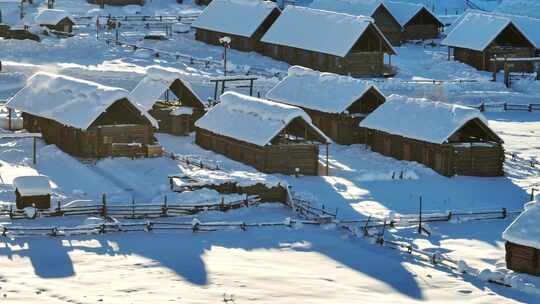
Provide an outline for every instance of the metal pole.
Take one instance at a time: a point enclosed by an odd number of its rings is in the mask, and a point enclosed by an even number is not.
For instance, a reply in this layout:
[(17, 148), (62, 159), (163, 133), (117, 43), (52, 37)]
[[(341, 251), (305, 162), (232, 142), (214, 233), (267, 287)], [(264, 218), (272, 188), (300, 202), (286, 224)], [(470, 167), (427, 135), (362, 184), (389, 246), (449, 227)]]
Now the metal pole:
[(33, 163), (35, 166), (36, 162), (36, 141), (37, 141), (36, 137), (33, 137)]

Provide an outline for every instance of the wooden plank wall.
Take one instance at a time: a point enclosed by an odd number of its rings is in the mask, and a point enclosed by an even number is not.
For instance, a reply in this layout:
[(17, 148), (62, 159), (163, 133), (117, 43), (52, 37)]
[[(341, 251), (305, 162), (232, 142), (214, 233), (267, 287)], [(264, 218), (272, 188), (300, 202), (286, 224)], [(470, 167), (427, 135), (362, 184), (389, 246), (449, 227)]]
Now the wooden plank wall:
[(540, 265), (539, 260), (540, 254), (540, 250), (534, 248), (521, 245), (509, 242), (505, 242), (506, 256), (506, 260), (507, 268), (513, 270), (517, 272), (522, 272), (531, 274), (536, 275), (540, 275)]
[(452, 162), (455, 174), (459, 175), (474, 176), (500, 176), (504, 175), (503, 165), (505, 156), (504, 155), (504, 150), (501, 145), (495, 144), (491, 147), (478, 146), (462, 147), (454, 147)]

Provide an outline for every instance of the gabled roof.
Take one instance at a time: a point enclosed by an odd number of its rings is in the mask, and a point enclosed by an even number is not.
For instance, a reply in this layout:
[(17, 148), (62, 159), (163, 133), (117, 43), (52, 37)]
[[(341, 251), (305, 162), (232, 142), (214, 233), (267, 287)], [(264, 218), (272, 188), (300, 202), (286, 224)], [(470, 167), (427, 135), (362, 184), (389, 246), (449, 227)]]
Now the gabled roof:
[(520, 245), (535, 248), (540, 250), (540, 226), (538, 222), (540, 218), (540, 206), (537, 197), (536, 201), (530, 202), (525, 205), (525, 209), (506, 229), (502, 234), (502, 238), (507, 241)]
[(304, 111), (297, 107), (286, 105), (263, 99), (252, 97), (234, 92), (227, 92), (221, 95), (219, 103), (208, 111), (204, 116), (195, 122), (196, 127), (207, 130), (213, 133), (217, 134), (260, 146), (265, 146), (285, 128), (290, 123), (297, 118), (304, 120), (312, 129), (328, 142), (332, 142), (326, 136), (311, 123), (311, 119)]
[(369, 89), (374, 89), (381, 93), (375, 86), (365, 81), (346, 76), (338, 75), (330, 73), (323, 73), (299, 66), (294, 66), (289, 69), (288, 76), (267, 92), (266, 97), (268, 99), (307, 109), (315, 110), (327, 113), (343, 113), (356, 101), (364, 95)]
[[(26, 86), (21, 89), (18, 93), (9, 100), (6, 106), (32, 115), (49, 119), (68, 126), (85, 130), (108, 108), (117, 101), (126, 98), (127, 100), (128, 91), (120, 88), (109, 87), (92, 82), (61, 75), (54, 74), (43, 72), (38, 72), (28, 79)], [(142, 110), (140, 115), (144, 115), (154, 126), (157, 126), (157, 122)], [(138, 109), (136, 105), (132, 103), (134, 107)]]
[(186, 80), (184, 80), (186, 73), (174, 68), (168, 68), (157, 66), (152, 66), (146, 69), (147, 74), (137, 85), (131, 92), (129, 95), (129, 99), (138, 105), (142, 110), (147, 111), (151, 110), (153, 106), (165, 92), (172, 85), (175, 80), (181, 81), (184, 85), (198, 100), (202, 108), (206, 107), (202, 99), (197, 94)]
[(287, 6), (280, 16), (266, 33), (261, 40), (262, 42), (297, 48), (317, 52), (343, 57), (347, 55), (358, 39), (370, 28), (374, 28), (384, 40), (388, 49), (395, 55), (396, 52), (386, 38), (375, 25), (372, 18), (363, 16), (355, 16), (346, 14), (294, 6)]
[(192, 27), (214, 31), (246, 37), (251, 37), (260, 26), (277, 6), (274, 2), (257, 0), (213, 0), (205, 9), (201, 15), (193, 22)]
[(478, 51), (483, 51), (496, 39), (498, 35), (508, 27), (513, 25), (532, 45), (534, 45), (530, 38), (517, 26), (513, 23), (511, 19), (507, 17), (499, 15), (491, 14), (475, 11), (471, 11), (466, 13), (461, 18), (457, 20), (452, 27), (453, 28), (441, 43), (441, 44), (449, 46), (470, 49)]
[(40, 11), (36, 14), (34, 18), (35, 24), (42, 25), (55, 25), (61, 21), (65, 18), (69, 19), (71, 22), (75, 23), (75, 21), (71, 15), (67, 12), (63, 10), (51, 9), (46, 9), (41, 11)]
[(387, 100), (366, 118), (360, 122), (360, 127), (377, 130), (396, 135), (437, 144), (443, 144), (469, 121), (476, 119), (481, 120), (487, 127), (488, 123), (479, 110), (459, 105), (431, 101), (426, 99), (412, 98), (396, 95), (391, 95)]
[(452, 32), (455, 27), (460, 24), (465, 17), (470, 13), (473, 13), (481, 15), (490, 16), (498, 16), (502, 18), (506, 18), (510, 19), (525, 36), (534, 44), (537, 49), (540, 49), (540, 19), (530, 17), (507, 14), (499, 12), (488, 12), (476, 10), (469, 9), (457, 19), (455, 21), (448, 29), (448, 32)]
[(424, 10), (429, 14), (443, 27), (443, 22), (432, 12), (425, 5), (416, 3), (405, 2), (389, 1), (385, 1), (386, 6), (402, 27), (406, 26), (417, 14)]
[(357, 16), (372, 16), (380, 6), (385, 6), (381, 0), (313, 0), (308, 6), (311, 8), (316, 9), (337, 12), (341, 13), (345, 13)]

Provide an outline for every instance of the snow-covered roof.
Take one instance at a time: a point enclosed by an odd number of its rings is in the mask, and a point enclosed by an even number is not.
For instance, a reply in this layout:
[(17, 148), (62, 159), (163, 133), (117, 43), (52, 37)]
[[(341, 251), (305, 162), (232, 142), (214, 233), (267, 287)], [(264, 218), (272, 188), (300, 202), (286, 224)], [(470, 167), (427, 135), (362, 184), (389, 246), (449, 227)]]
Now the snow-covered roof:
[(487, 122), (483, 115), (477, 110), (472, 108), (459, 105), (436, 102), (430, 100), (417, 98), (412, 98), (396, 95), (391, 95), (387, 100), (366, 118), (360, 122), (360, 127), (377, 130), (392, 134), (437, 144), (443, 144), (456, 132), (468, 122), (474, 119), (479, 119), (487, 125)]
[(192, 27), (204, 29), (246, 37), (251, 37), (260, 26), (277, 6), (274, 2), (257, 0), (214, 0), (209, 5), (197, 19), (193, 22)]
[(16, 177), (13, 181), (13, 185), (18, 191), (21, 196), (34, 196), (51, 194), (51, 188), (49, 178), (46, 176), (37, 175), (39, 176), (22, 176)]
[(71, 15), (67, 12), (63, 10), (51, 9), (40, 10), (34, 17), (35, 24), (42, 25), (55, 25), (65, 18), (67, 18), (73, 22), (74, 23), (76, 22), (75, 21)]
[[(444, 45), (481, 51), (485, 50), (496, 37), (505, 29), (510, 25), (514, 24), (510, 18), (503, 16), (475, 11), (471, 11), (464, 14), (452, 27), (453, 28), (441, 43)], [(517, 29), (532, 43), (531, 39), (518, 27), (516, 26)]]
[(323, 73), (299, 66), (294, 66), (289, 69), (288, 76), (267, 92), (266, 97), (268, 99), (304, 108), (329, 113), (342, 113), (356, 101), (364, 95), (369, 89), (373, 88), (378, 91), (376, 87), (365, 81), (346, 76), (338, 75), (330, 73)]
[(503, 239), (510, 242), (521, 245), (535, 248), (540, 250), (540, 226), (538, 222), (540, 218), (540, 206), (538, 200), (536, 201), (530, 202), (525, 205), (525, 209), (505, 230), (502, 235)]
[[(21, 89), (17, 94), (10, 99), (6, 105), (7, 107), (31, 114), (37, 116), (47, 118), (68, 126), (81, 129), (86, 129), (109, 107), (115, 102), (128, 96), (128, 91), (120, 88), (110, 87), (91, 82), (62, 75), (53, 74), (44, 72), (38, 72), (28, 79), (26, 86)], [(157, 122), (142, 110), (141, 113), (155, 126), (157, 126)], [(136, 104), (132, 104), (137, 108)]]
[(356, 16), (340, 13), (295, 6), (287, 6), (280, 16), (266, 33), (261, 40), (262, 42), (286, 46), (343, 57), (347, 55), (356, 42), (371, 25), (385, 40), (388, 48), (393, 54), (395, 51), (385, 37), (375, 25), (372, 18), (363, 16)]
[(129, 94), (129, 99), (138, 105), (142, 110), (147, 111), (151, 110), (153, 106), (171, 85), (176, 79), (180, 80), (191, 93), (200, 101), (202, 106), (204, 107), (203, 101), (191, 87), (189, 83), (183, 79), (188, 75), (186, 73), (178, 69), (155, 66), (151, 66), (146, 69), (146, 75)]
[(226, 92), (220, 96), (220, 103), (213, 107), (201, 118), (194, 123), (196, 127), (207, 130), (220, 135), (229, 137), (260, 146), (265, 146), (285, 128), (290, 122), (296, 118), (301, 118), (317, 132), (323, 138), (328, 142), (332, 142), (322, 132), (312, 124), (309, 116), (300, 108), (233, 92)]
[(534, 44), (536, 48), (540, 49), (540, 19), (533, 18), (525, 16), (512, 15), (499, 12), (488, 12), (470, 9), (459, 17), (447, 30), (449, 33), (453, 31), (453, 29), (457, 27), (468, 14), (471, 13), (487, 16), (489, 19), (489, 16), (497, 16), (503, 18), (507, 18), (512, 21), (517, 28)]
[(394, 17), (395, 17), (399, 24), (403, 27), (413, 19), (420, 11), (424, 9), (438, 21), (442, 26), (443, 22), (439, 18), (428, 9), (425, 5), (417, 3), (404, 2), (392, 1), (385, 1), (386, 6)]
[(317, 9), (342, 13), (345, 13), (358, 16), (372, 16), (380, 6), (385, 6), (381, 0), (313, 0), (308, 6), (313, 9)]

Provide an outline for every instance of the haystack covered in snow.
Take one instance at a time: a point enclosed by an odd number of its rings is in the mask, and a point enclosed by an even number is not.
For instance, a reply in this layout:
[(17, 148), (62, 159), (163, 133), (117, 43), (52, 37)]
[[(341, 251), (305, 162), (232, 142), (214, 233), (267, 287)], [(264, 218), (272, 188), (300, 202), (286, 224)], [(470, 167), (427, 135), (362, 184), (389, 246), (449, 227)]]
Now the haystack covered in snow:
[(359, 122), (380, 105), (385, 102), (385, 96), (373, 85), (365, 81), (345, 76), (329, 73), (323, 73), (299, 66), (294, 66), (289, 69), (288, 76), (266, 93), (266, 98), (278, 102), (300, 107), (308, 113), (315, 125), (334, 141), (341, 144), (364, 143), (363, 134), (358, 126)]
[(393, 1), (385, 1), (386, 6), (401, 26), (402, 30), (402, 40), (414, 40), (433, 39), (438, 37), (444, 25), (442, 21), (432, 12), (425, 5), (416, 3)]
[(206, 107), (204, 102), (195, 91), (186, 79), (186, 73), (176, 69), (156, 66), (148, 67), (146, 77), (142, 79), (129, 95), (128, 99), (137, 104), (141, 109), (150, 113), (155, 119), (159, 121), (159, 131), (178, 135), (186, 135), (194, 131), (194, 122), (203, 115)]
[(230, 47), (244, 51), (252, 51), (257, 49), (260, 39), (281, 13), (274, 2), (258, 0), (216, 0), (211, 3), (195, 21), (191, 26), (197, 30), (195, 36), (197, 40), (216, 45), (220, 45), (220, 38), (227, 36), (231, 38)]
[(397, 159), (413, 161), (425, 164), (441, 174), (448, 176), (459, 175), (486, 176), (498, 176), (503, 175), (504, 152), (501, 139), (490, 129), (484, 117), (478, 110), (467, 107), (422, 99), (391, 95), (385, 103), (380, 106), (364, 120), (360, 122), (360, 127), (365, 128), (367, 144), (375, 151)]
[(318, 175), (318, 161), (319, 149), (316, 142), (325, 144), (331, 142), (318, 128), (313, 125), (308, 115), (299, 108), (232, 92), (227, 92), (220, 96), (220, 103), (213, 107), (200, 119), (195, 123), (196, 129), (196, 143), (205, 149), (209, 149), (225, 155), (230, 158), (253, 166), (263, 172), (273, 173)]
[(525, 205), (525, 209), (507, 228), (503, 233), (502, 237), (506, 241), (505, 245), (506, 251), (506, 268), (519, 272), (529, 273), (535, 275), (540, 275), (540, 227), (538, 224), (540, 217), (540, 206), (539, 206), (538, 198), (534, 201), (530, 202)]
[(392, 44), (392, 45), (397, 46), (401, 44), (401, 25), (392, 14), (384, 3), (380, 0), (313, 0), (309, 5), (310, 8), (336, 12), (359, 16), (365, 16), (373, 18), (376, 24), (381, 31)]
[(52, 194), (49, 178), (46, 176), (18, 176), (13, 181), (13, 185), (15, 189), (16, 199), (16, 205), (18, 209), (22, 209), (26, 207), (35, 207), (39, 209), (46, 209), (50, 208), (51, 192)]
[[(524, 57), (526, 58), (535, 56), (535, 46), (532, 39), (523, 31), (509, 17), (498, 15), (475, 11), (468, 12), (455, 23), (448, 35), (441, 43), (447, 46), (453, 50), (454, 59), (468, 64), (480, 70), (492, 70), (493, 66), (491, 59), (495, 57)], [(520, 71), (529, 71), (533, 69), (531, 65), (524, 64), (514, 66), (513, 70)]]
[(46, 142), (50, 144), (55, 144), (68, 153), (88, 157), (122, 156), (147, 155), (147, 146), (154, 144), (153, 127), (157, 127), (157, 122), (148, 114), (140, 109), (128, 99), (128, 92), (123, 89), (105, 86), (92, 82), (61, 75), (39, 72), (29, 78), (25, 87), (9, 100), (5, 106), (22, 112), (25, 129), (34, 132), (41, 132)]
[(379, 76), (391, 73), (391, 69), (384, 62), (384, 54), (392, 55), (397, 54), (390, 43), (375, 24), (372, 18), (307, 8), (303, 7), (288, 6), (260, 41), (264, 44), (264, 54), (279, 60), (285, 61), (293, 65), (300, 65), (318, 70), (344, 74)]
[(75, 22), (74, 18), (67, 12), (63, 10), (51, 9), (40, 10), (35, 16), (34, 19), (34, 24), (42, 26), (61, 32), (71, 33)]

